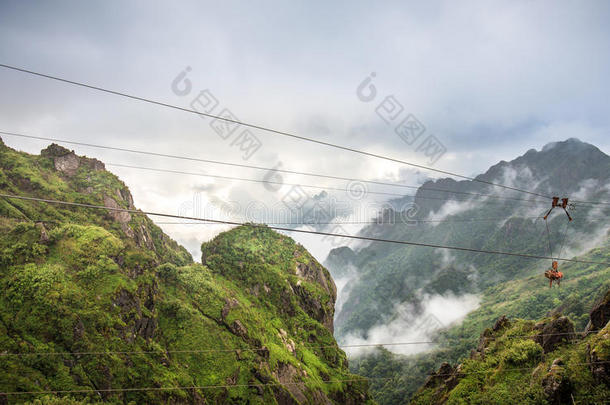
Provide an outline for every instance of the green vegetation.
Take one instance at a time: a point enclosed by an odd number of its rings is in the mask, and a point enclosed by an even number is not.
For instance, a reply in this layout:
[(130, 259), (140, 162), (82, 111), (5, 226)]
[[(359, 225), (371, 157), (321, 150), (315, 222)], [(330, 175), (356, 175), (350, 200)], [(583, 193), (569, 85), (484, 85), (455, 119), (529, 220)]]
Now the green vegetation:
[[(482, 291), (482, 299), (480, 307), (471, 313), (457, 326), (450, 327), (440, 332), (436, 339), (438, 343), (435, 349), (429, 352), (407, 357), (385, 352), (350, 361), (351, 370), (357, 374), (369, 377), (385, 377), (388, 381), (371, 381), (371, 391), (378, 402), (382, 404), (400, 403), (411, 396), (424, 382), (428, 374), (445, 362), (457, 363), (463, 361), (477, 345), (481, 331), (495, 323), (497, 319), (504, 315), (518, 318), (534, 320), (550, 315), (564, 314), (571, 319), (577, 331), (583, 331), (589, 320), (589, 312), (595, 303), (604, 297), (610, 289), (610, 268), (603, 265), (591, 265), (579, 263), (567, 263), (562, 266), (562, 270), (566, 276), (560, 287), (549, 288), (539, 274), (497, 284)], [(585, 260), (610, 262), (610, 246), (606, 243), (579, 258)]]
[[(598, 332), (578, 340), (565, 339), (555, 348), (545, 353), (542, 346), (535, 340), (540, 331), (535, 328), (539, 325), (531, 321), (515, 320), (500, 330), (484, 334), (485, 343), (456, 369), (445, 365), (439, 370), (439, 374), (433, 374), (413, 399), (412, 404), (515, 404), (577, 403), (582, 404), (595, 404), (602, 403), (610, 397), (610, 384), (601, 380), (608, 377), (607, 364), (601, 362), (610, 361), (610, 325)], [(552, 318), (541, 322), (552, 324)]]
[[(476, 347), (480, 333), (503, 315), (533, 320), (558, 313), (568, 316), (579, 331), (585, 328), (592, 304), (610, 288), (610, 267), (560, 262), (560, 270), (566, 275), (559, 288), (549, 288), (543, 273), (550, 265), (550, 260), (535, 260), (516, 257), (374, 243), (354, 253), (344, 248), (333, 251), (326, 263), (333, 276), (345, 274), (348, 267), (359, 271), (348, 297), (336, 319), (336, 335), (340, 343), (347, 334), (366, 336), (368, 330), (384, 319), (391, 318), (398, 303), (414, 308), (412, 316), (423, 306), (426, 295), (472, 293), (481, 296), (480, 307), (467, 316), (459, 326), (447, 325), (437, 338), (438, 344), (434, 350), (414, 356), (399, 356), (383, 351), (350, 361), (351, 371), (364, 376), (389, 380), (371, 380), (371, 393), (380, 404), (402, 403), (423, 384), (428, 373), (445, 362), (459, 362), (468, 357), (472, 348)], [(453, 222), (369, 226), (360, 233), (366, 236), (440, 244), (490, 250), (542, 255), (550, 255), (544, 222), (531, 217), (543, 214), (548, 209), (536, 196), (525, 202), (499, 198), (468, 198), (463, 193), (496, 193), (500, 196), (528, 199), (527, 195), (507, 192), (469, 181), (441, 179), (425, 183), (417, 192), (411, 219), (429, 219), (429, 214), (440, 211), (447, 197), (453, 196), (462, 208), (443, 218)], [(572, 139), (541, 151), (532, 150), (510, 162), (500, 162), (478, 178), (505, 184), (513, 175), (514, 186), (548, 195), (549, 190), (560, 190), (570, 196), (580, 193), (583, 200), (607, 201), (609, 197), (606, 185), (610, 183), (610, 158), (593, 146)], [(604, 205), (577, 204), (572, 213), (574, 221), (569, 224), (563, 211), (554, 212), (548, 219), (554, 256), (558, 254), (566, 227), (566, 239), (562, 257), (568, 252), (588, 252), (579, 258), (610, 263), (610, 247), (607, 230), (610, 209)], [(400, 213), (388, 210), (382, 214), (385, 221), (400, 218)], [(410, 207), (411, 200), (406, 198), (393, 205)], [(497, 218), (492, 221), (469, 221), (474, 218)], [(426, 188), (450, 190), (446, 192), (431, 191)]]
[[(396, 303), (418, 301), (417, 293), (442, 294), (448, 292), (465, 293), (482, 293), (487, 298), (489, 287), (503, 288), (503, 283), (539, 276), (551, 265), (549, 261), (526, 259), (520, 257), (452, 251), (383, 243), (373, 243), (354, 253), (345, 249), (336, 249), (326, 262), (333, 275), (343, 275), (349, 265), (358, 270), (358, 277), (344, 306), (345, 310), (337, 315), (337, 335), (339, 339), (348, 334), (364, 334), (381, 318), (392, 315)], [(542, 215), (548, 208), (548, 200), (523, 194), (503, 192), (480, 183), (442, 179), (424, 183), (417, 191), (415, 201), (418, 209), (413, 209), (407, 219), (424, 220), (429, 219), (429, 214), (441, 211), (448, 198), (456, 198), (450, 205), (460, 207), (444, 218), (452, 222), (408, 224), (399, 222), (408, 215), (388, 208), (382, 215), (384, 222), (397, 221), (397, 226), (371, 225), (362, 230), (361, 235), (388, 239), (423, 242), (486, 250), (516, 252), (533, 255), (550, 255), (544, 220), (533, 218)], [(605, 187), (610, 181), (610, 157), (593, 146), (574, 140), (557, 143), (554, 148), (538, 152), (532, 150), (510, 162), (501, 162), (479, 177), (484, 181), (506, 182), (505, 177), (515, 176), (514, 186), (548, 195), (551, 190), (560, 190), (569, 195), (581, 192), (586, 184), (588, 188), (587, 200), (603, 201), (608, 199), (608, 191)], [(568, 225), (566, 216), (560, 211), (553, 212), (548, 221), (554, 254), (558, 255), (567, 225), (567, 237), (562, 256), (569, 250), (588, 251), (587, 242), (596, 236), (603, 243), (610, 209), (607, 205), (593, 206), (578, 203), (572, 214), (575, 220)], [(496, 198), (468, 198), (463, 193), (489, 193), (498, 192)], [(411, 199), (395, 200), (393, 207), (411, 207)], [(570, 267), (565, 269), (566, 280), (571, 279)], [(555, 306), (541, 303), (547, 310)], [(428, 189), (441, 189), (449, 192), (432, 191)], [(599, 269), (592, 267), (585, 271), (595, 271)], [(501, 197), (524, 199), (519, 201)]]
[[(0, 354), (0, 392), (22, 393), (0, 396), (0, 403), (63, 404), (107, 402), (112, 403), (296, 403), (368, 403), (367, 382), (349, 373), (345, 354), (338, 347), (332, 335), (335, 289), (329, 274), (306, 250), (291, 239), (264, 228), (245, 226), (228, 231), (202, 246), (203, 264), (194, 264), (189, 254), (161, 231), (147, 216), (15, 200), (1, 199), (0, 210)], [(134, 206), (126, 186), (94, 160), (77, 156), (77, 168), (69, 151), (53, 145), (38, 156), (26, 155), (0, 145), (0, 188), (7, 193), (130, 208)], [(48, 391), (80, 391), (53, 394)]]

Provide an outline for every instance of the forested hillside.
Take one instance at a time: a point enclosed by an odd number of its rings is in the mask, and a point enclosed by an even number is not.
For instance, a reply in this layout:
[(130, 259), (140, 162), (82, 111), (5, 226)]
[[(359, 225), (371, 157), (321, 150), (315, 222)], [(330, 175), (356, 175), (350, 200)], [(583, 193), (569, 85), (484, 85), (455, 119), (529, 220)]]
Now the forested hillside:
[[(378, 350), (371, 354), (353, 359), (350, 363), (352, 370), (360, 375), (388, 379), (371, 381), (371, 388), (379, 403), (403, 403), (424, 384), (430, 373), (446, 362), (457, 363), (469, 357), (472, 350), (479, 346), (480, 334), (487, 328), (491, 328), (499, 318), (506, 316), (528, 320), (536, 320), (546, 317), (565, 316), (573, 325), (574, 331), (581, 332), (586, 329), (590, 319), (590, 312), (597, 302), (607, 302), (607, 292), (610, 288), (610, 266), (575, 263), (563, 266), (567, 279), (563, 281), (560, 288), (549, 289), (547, 284), (538, 287), (542, 277), (538, 274), (490, 287), (483, 291), (480, 307), (466, 316), (464, 320), (458, 324), (437, 332), (432, 339), (437, 342), (430, 351), (411, 356), (401, 356), (384, 349)], [(610, 262), (610, 240), (606, 240), (603, 245), (578, 258), (584, 260)]]
[[(333, 338), (333, 320), (336, 291), (329, 273), (300, 244), (265, 227), (243, 226), (224, 233), (202, 246), (202, 263), (194, 263), (187, 251), (169, 238), (149, 218), (136, 212), (110, 211), (4, 198), (0, 202), (0, 368), (0, 403), (88, 403), (101, 401), (112, 403), (369, 403), (366, 381), (348, 372), (346, 357)], [(36, 157), (10, 149), (0, 142), (0, 189), (2, 193), (101, 205), (111, 208), (135, 209), (129, 189), (98, 160), (82, 157), (54, 144)]]
[[(409, 302), (418, 303), (420, 291), (442, 294), (450, 290), (457, 293), (478, 292), (496, 284), (540, 273), (550, 262), (538, 262), (517, 257), (471, 253), (378, 243), (372, 243), (351, 255), (341, 248), (333, 252), (326, 263), (333, 274), (341, 275), (346, 262), (359, 271), (343, 310), (337, 314), (337, 336), (341, 337), (351, 333), (365, 334), (379, 319), (392, 317), (395, 304)], [(540, 218), (550, 207), (550, 199), (502, 189), (467, 180), (442, 179), (424, 183), (417, 191), (415, 199), (417, 210), (412, 223), (402, 223), (400, 213), (389, 210), (382, 215), (387, 225), (371, 225), (362, 230), (361, 235), (480, 249), (550, 256), (544, 221)], [(548, 145), (541, 151), (531, 150), (513, 161), (498, 163), (476, 179), (491, 181), (523, 188), (542, 195), (572, 196), (576, 200), (598, 201), (606, 199), (610, 193), (610, 158), (594, 146), (572, 139)], [(558, 255), (565, 233), (566, 237), (561, 255), (585, 252), (606, 238), (608, 205), (593, 205), (575, 202), (572, 222), (564, 233), (567, 221), (565, 214), (556, 210), (548, 220), (554, 254)], [(470, 194), (484, 194), (492, 196), (478, 197)], [(442, 282), (448, 276), (451, 283)], [(438, 220), (447, 222), (426, 222), (430, 220)], [(398, 208), (404, 204), (394, 203)], [(451, 190), (444, 192), (431, 190)]]
[[(347, 284), (345, 302), (336, 317), (336, 335), (339, 342), (368, 341), (373, 330), (377, 336), (385, 329), (388, 342), (401, 342), (400, 333), (420, 329), (428, 303), (439, 296), (460, 303), (460, 297), (478, 297), (478, 308), (457, 324), (440, 324), (410, 340), (434, 340), (439, 342), (432, 351), (410, 356), (397, 355), (401, 346), (392, 346), (372, 354), (355, 357), (351, 364), (354, 371), (366, 376), (389, 377), (391, 381), (372, 381), (375, 399), (384, 404), (400, 403), (417, 389), (430, 371), (445, 361), (455, 361), (468, 355), (483, 328), (489, 327), (502, 315), (536, 320), (556, 311), (569, 315), (579, 329), (584, 328), (590, 306), (608, 289), (608, 266), (559, 262), (565, 276), (560, 288), (549, 289), (543, 274), (552, 261), (509, 256), (376, 243), (354, 250), (344, 247), (332, 251), (325, 263), (334, 276), (343, 277), (351, 272), (352, 278)], [(476, 179), (530, 190), (537, 195), (520, 193), (467, 180), (441, 179), (424, 183), (416, 193), (414, 209), (407, 216), (389, 209), (380, 215), (380, 221), (391, 224), (371, 225), (362, 230), (361, 235), (383, 238), (542, 256), (581, 257), (596, 261), (610, 261), (608, 244), (609, 204), (588, 203), (610, 200), (610, 157), (592, 145), (570, 139), (546, 145), (541, 151), (531, 150), (511, 162), (500, 162)], [(570, 197), (574, 204), (569, 211), (574, 220), (569, 222), (564, 212), (556, 209), (548, 218), (548, 234), (542, 216), (550, 209), (549, 200), (542, 196), (557, 195)], [(396, 207), (408, 206), (409, 198), (393, 202)], [(388, 324), (401, 326), (393, 329), (386, 328)], [(401, 222), (406, 216), (412, 222)]]

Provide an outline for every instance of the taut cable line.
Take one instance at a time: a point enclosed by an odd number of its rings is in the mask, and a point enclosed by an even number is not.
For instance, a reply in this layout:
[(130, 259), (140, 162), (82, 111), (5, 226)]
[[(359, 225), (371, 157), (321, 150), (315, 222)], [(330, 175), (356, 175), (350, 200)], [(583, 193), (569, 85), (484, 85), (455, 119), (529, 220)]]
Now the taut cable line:
[[(263, 227), (279, 231), (293, 232), (318, 235), (377, 242), (398, 244), (414, 246), (435, 248), (478, 253), (501, 255), (534, 259), (539, 259), (552, 260), (553, 258), (548, 256), (499, 251), (478, 249), (472, 248), (407, 241), (360, 236), (310, 230), (298, 229), (243, 222), (231, 221), (203, 218), (185, 216), (163, 213), (144, 211), (133, 209), (107, 207), (99, 205), (71, 202), (59, 200), (48, 199), (7, 194), (0, 194), (0, 197), (17, 199), (70, 206), (98, 209), (110, 211), (129, 212), (127, 213), (200, 221), (204, 221), (238, 226)], [(555, 260), (569, 262), (610, 266), (610, 262), (603, 262), (563, 258), (556, 258)]]
[(488, 185), (524, 193), (536, 196), (550, 199), (551, 197), (542, 194), (473, 177), (462, 175), (448, 171), (434, 168), (358, 149), (328, 142), (283, 131), (260, 125), (240, 121), (217, 115), (202, 112), (159, 101), (130, 94), (64, 78), (5, 64), (0, 64), (0, 67), (7, 69), (64, 83), (110, 94), (138, 101), (215, 119), (244, 126), (282, 136), (341, 150), (405, 165), (421, 169), (477, 182)]
[[(502, 200), (521, 201), (530, 203), (547, 205), (549, 202), (540, 200), (496, 195), (483, 193), (477, 193), (462, 191), (454, 191), (429, 187), (424, 187), (416, 185), (410, 185), (349, 177), (284, 169), (231, 162), (189, 156), (169, 154), (149, 151), (103, 145), (89, 143), (48, 137), (38, 136), (6, 131), (0, 131), (0, 134), (15, 137), (30, 139), (34, 139), (73, 145), (138, 154), (159, 157), (227, 166), (287, 174), (301, 175), (305, 176), (363, 183), (386, 186), (412, 189), (417, 190), (439, 192)], [(446, 197), (420, 196), (416, 198), (428, 199), (447, 200)], [(147, 170), (166, 171), (162, 169), (155, 169), (136, 166), (131, 166), (131, 168), (137, 168)], [(108, 164), (110, 166), (117, 166), (130, 167), (130, 165)], [(260, 180), (260, 182), (274, 184), (276, 183), (271, 181)], [(184, 172), (180, 174), (195, 174), (188, 172)]]

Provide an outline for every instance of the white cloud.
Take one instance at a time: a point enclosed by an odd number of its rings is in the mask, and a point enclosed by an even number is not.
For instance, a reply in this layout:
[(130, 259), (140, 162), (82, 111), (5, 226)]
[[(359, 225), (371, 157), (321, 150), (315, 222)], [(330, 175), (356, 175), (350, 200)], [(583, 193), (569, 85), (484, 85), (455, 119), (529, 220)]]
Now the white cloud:
[[(572, 3), (499, 1), (493, 5), (478, 1), (392, 2), (374, 8), (367, 2), (352, 2), (349, 7), (317, 3), (211, 4), (187, 1), (178, 8), (162, 2), (125, 4), (112, 1), (85, 5), (77, 3), (50, 5), (0, 1), (0, 59), (14, 64), (187, 107), (191, 98), (173, 95), (169, 82), (188, 65), (194, 92), (209, 88), (224, 107), (230, 108), (241, 120), (424, 164), (428, 159), (402, 140), (374, 112), (379, 100), (363, 104), (355, 95), (356, 86), (374, 70), (380, 98), (393, 93), (408, 112), (415, 114), (449, 150), (435, 167), (468, 174), (479, 173), (500, 159), (510, 159), (535, 145), (575, 136), (608, 150), (610, 121), (605, 102), (610, 85), (607, 74), (610, 68), (608, 6), (605, 2)], [(129, 148), (243, 163), (241, 153), (211, 130), (208, 119), (3, 70), (0, 74), (0, 118), (3, 129)], [(427, 172), (408, 172), (404, 165), (364, 157), (257, 131), (264, 147), (247, 163), (271, 167), (282, 161), (285, 168), (359, 178), (395, 180), (418, 185)], [(281, 200), (282, 192), (270, 193), (258, 184), (194, 179), (189, 176), (163, 175), (116, 169), (132, 191), (139, 208), (173, 213), (204, 184), (215, 186), (206, 191), (208, 200), (215, 198), (235, 200), (243, 206), (254, 200), (271, 205)], [(132, 164), (262, 179), (265, 172), (157, 158), (144, 158), (122, 153), (79, 147), (76, 151), (109, 162)], [(191, 247), (219, 232), (220, 226), (166, 226), (169, 235)], [(343, 187), (340, 182), (285, 174), (284, 181)], [(47, 144), (3, 137), (8, 145), (36, 153)], [(294, 236), (323, 258), (328, 250), (318, 237)], [(452, 202), (436, 214), (439, 219), (468, 207)], [(345, 228), (354, 234), (359, 227)]]
[[(450, 200), (442, 205), (438, 211), (431, 211), (426, 219), (432, 221), (440, 221), (445, 219), (450, 216), (459, 214), (476, 208), (477, 202), (473, 200), (461, 201)], [(431, 225), (433, 226), (438, 223), (432, 222)]]
[(337, 277), (333, 278), (337, 289), (337, 298), (335, 304), (335, 315), (339, 314), (348, 298), (351, 291), (353, 287), (359, 281), (359, 276), (356, 268), (349, 266), (346, 270), (341, 277)]
[[(341, 340), (341, 346), (379, 344), (386, 344), (385, 348), (394, 353), (406, 355), (414, 354), (429, 350), (435, 346), (432, 342), (438, 331), (460, 322), (468, 313), (479, 307), (480, 299), (479, 295), (469, 294), (458, 296), (449, 293), (442, 295), (423, 295), (422, 300), (423, 310), (417, 313), (411, 304), (396, 304), (393, 312), (398, 315), (386, 322), (381, 322), (374, 326), (366, 332), (366, 338), (352, 334), (347, 336)], [(350, 356), (357, 356), (371, 352), (375, 347), (345, 347), (346, 353)], [(403, 345), (399, 343), (412, 343)]]

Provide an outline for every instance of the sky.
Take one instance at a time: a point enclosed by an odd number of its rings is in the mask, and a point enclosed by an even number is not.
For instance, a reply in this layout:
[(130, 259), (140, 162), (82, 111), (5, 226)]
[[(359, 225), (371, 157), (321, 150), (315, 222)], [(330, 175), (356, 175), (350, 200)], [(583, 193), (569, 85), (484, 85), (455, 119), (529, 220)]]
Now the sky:
[[(81, 1), (29, 2), (0, 0), (0, 62), (181, 106), (211, 109), (213, 114), (232, 113), (238, 120), (467, 175), (479, 174), (500, 160), (509, 160), (549, 142), (576, 137), (610, 153), (610, 117), (607, 99), (610, 88), (610, 3), (603, 1), (473, 1), (319, 2), (239, 2)], [(244, 128), (213, 127), (212, 119), (81, 88), (0, 68), (0, 130), (206, 159), (364, 179), (418, 184), (431, 174), (397, 164), (255, 130), (243, 135)], [(295, 190), (287, 184), (276, 186), (187, 175), (154, 172), (108, 165), (131, 189), (137, 207), (144, 210), (228, 219), (259, 218), (262, 211), (285, 210), (287, 201), (294, 201)], [(302, 184), (346, 188), (348, 192), (331, 192), (329, 198), (348, 202), (350, 214), (342, 220), (368, 220), (387, 198), (370, 192), (397, 192), (392, 188), (255, 170), (73, 146), (76, 152), (112, 163)], [(227, 228), (220, 225), (160, 225), (198, 258), (199, 244)], [(312, 235), (293, 235), (321, 260), (339, 242)], [(37, 154), (48, 142), (1, 136), (9, 146)], [(446, 152), (428, 157), (423, 146), (431, 139)], [(417, 123), (417, 130), (401, 137), (396, 130), (402, 122)], [(309, 187), (296, 196), (312, 202), (319, 191)], [(255, 139), (259, 149), (241, 150), (239, 140)], [(343, 225), (345, 233), (357, 232), (359, 225)]]

